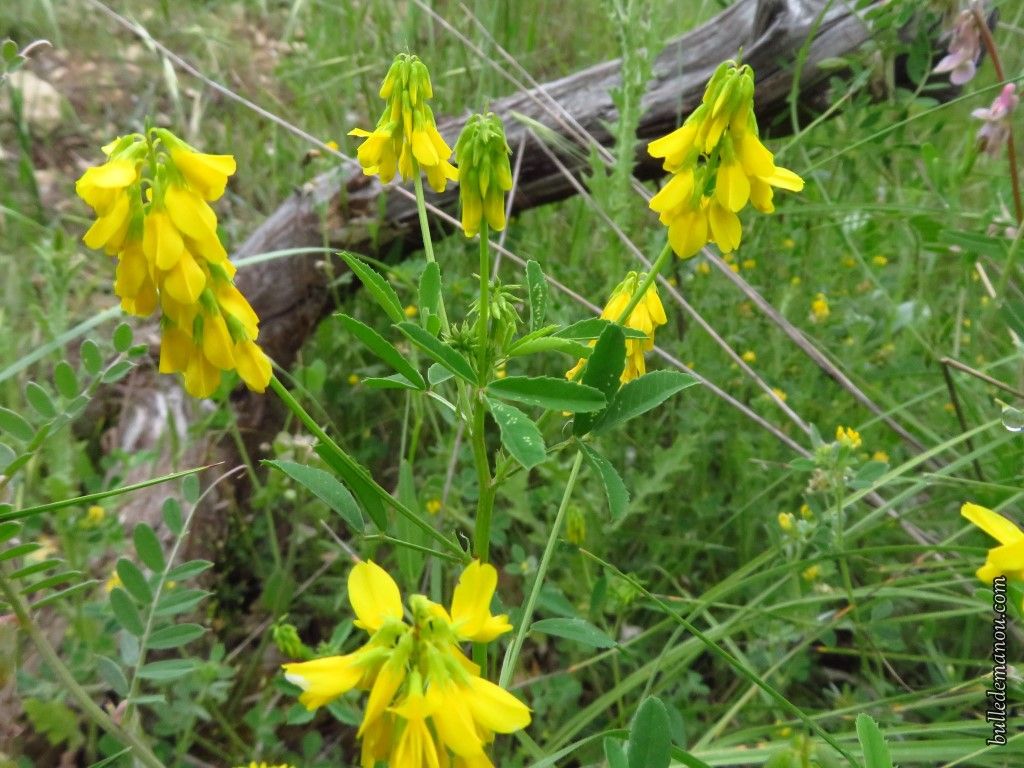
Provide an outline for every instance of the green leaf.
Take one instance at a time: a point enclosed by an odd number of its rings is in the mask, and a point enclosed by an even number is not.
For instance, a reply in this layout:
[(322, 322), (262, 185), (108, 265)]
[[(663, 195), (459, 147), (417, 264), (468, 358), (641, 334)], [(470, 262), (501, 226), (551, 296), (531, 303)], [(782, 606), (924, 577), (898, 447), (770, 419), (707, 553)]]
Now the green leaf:
[(546, 281), (539, 263), (533, 260), (528, 260), (526, 266), (526, 271), (530, 312), (529, 325), (530, 330), (535, 331), (543, 326), (545, 317), (548, 294)]
[(605, 737), (603, 743), (605, 758), (609, 768), (628, 768), (628, 762), (625, 750), (620, 740), (612, 737)]
[[(590, 386), (602, 392), (610, 404), (619, 389), (622, 371), (624, 367), (626, 350), (624, 333), (621, 326), (609, 324), (601, 333), (588, 360), (580, 382), (585, 385)], [(579, 437), (587, 434), (602, 416), (596, 414), (575, 414), (572, 433)]]
[(120, 587), (115, 587), (109, 594), (110, 605), (115, 618), (122, 627), (130, 633), (136, 636), (141, 636), (145, 630), (139, 612), (126, 591)]
[(623, 423), (658, 406), (674, 394), (696, 384), (697, 380), (693, 376), (681, 372), (664, 370), (646, 374), (624, 385), (614, 397), (602, 417), (593, 430), (595, 434), (603, 434)]
[(180, 503), (175, 497), (168, 497), (164, 502), (162, 509), (162, 516), (165, 524), (172, 534), (176, 536), (180, 536), (183, 530), (183, 521)]
[(112, 339), (115, 350), (120, 353), (124, 353), (132, 346), (133, 340), (133, 332), (131, 327), (127, 322), (123, 322), (118, 325), (113, 334)]
[(194, 475), (188, 475), (182, 479), (182, 494), (186, 502), (193, 505), (197, 503), (201, 494), (201, 489), (198, 476)]
[[(424, 563), (424, 553), (412, 547), (398, 547), (396, 553), (401, 574), (405, 583), (409, 585), (415, 585), (419, 582)], [(403, 458), (400, 463), (397, 499), (409, 509), (420, 512), (421, 508), (417, 499), (414, 477), (410, 463)], [(414, 545), (425, 545), (424, 532), (404, 516), (400, 515), (396, 521), (396, 529), (398, 537)]]
[(359, 501), (363, 509), (379, 530), (384, 531), (388, 530), (386, 513), (383, 502), (378, 496), (374, 488), (362, 475), (357, 469), (359, 465), (349, 458), (336, 454), (328, 445), (318, 444), (314, 449), (321, 458), (337, 473)]
[(427, 375), (427, 379), (431, 387), (435, 387), (440, 384), (451, 379), (453, 375), (452, 372), (439, 364), (435, 363), (428, 368)]
[(149, 649), (170, 649), (183, 646), (199, 638), (206, 632), (206, 628), (198, 624), (192, 623), (184, 623), (162, 628), (152, 633), (146, 644)]
[(600, 391), (588, 386), (571, 382), (561, 378), (545, 376), (539, 377), (516, 376), (494, 381), (487, 385), (488, 393), (503, 399), (541, 407), (550, 410), (579, 412), (601, 410), (606, 404), (606, 398)]
[(81, 571), (75, 570), (67, 570), (47, 577), (22, 588), (21, 594), (28, 595), (41, 591), (47, 590), (58, 585), (76, 580), (82, 576)]
[[(108, 766), (116, 765), (120, 758), (131, 753), (133, 747), (127, 747), (97, 762), (90, 764), (87, 768), (108, 768)], [(137, 702), (139, 697), (135, 697)]]
[[(595, 317), (579, 321), (559, 331), (555, 335), (559, 337), (580, 340), (586, 340), (597, 339), (608, 325), (615, 325), (607, 320)], [(641, 331), (627, 327), (622, 329), (627, 338), (642, 339), (646, 338), (646, 334)]]
[(129, 684), (120, 666), (113, 660), (105, 656), (100, 655), (96, 657), (96, 666), (100, 676), (118, 696), (123, 698), (128, 695), (129, 689)]
[(432, 318), (438, 318), (441, 298), (441, 279), (439, 267), (436, 262), (428, 262), (421, 276), (419, 284), (419, 308), (421, 324), (433, 335), (437, 333), (431, 329), (440, 324), (430, 322)]
[(353, 271), (393, 323), (402, 323), (405, 319), (403, 306), (397, 294), (389, 283), (377, 272), (353, 254), (343, 251), (338, 254)]
[(0, 552), (0, 562), (13, 559), (35, 551), (40, 548), (40, 544), (33, 542), (27, 542), (13, 547), (9, 549)]
[(97, 344), (92, 339), (85, 339), (80, 346), (79, 354), (83, 366), (87, 373), (93, 376), (97, 375), (100, 371), (103, 364), (103, 360)]
[(167, 581), (182, 581), (190, 579), (200, 574), (213, 567), (214, 563), (208, 560), (196, 559), (181, 564), (169, 570), (166, 576)]
[(649, 696), (640, 705), (632, 721), (626, 750), (629, 768), (669, 768), (671, 757), (670, 724), (668, 713), (663, 703), (657, 697)]
[(113, 383), (118, 381), (130, 372), (135, 366), (133, 362), (126, 360), (121, 360), (111, 365), (103, 372), (102, 379), (103, 383)]
[(0, 523), (0, 544), (13, 538), (21, 529), (21, 524), (16, 522), (8, 522), (6, 523)]
[(426, 389), (426, 383), (421, 375), (412, 364), (408, 362), (396, 348), (373, 329), (361, 322), (347, 315), (339, 313), (337, 316), (348, 331), (360, 341), (376, 356), (411, 382), (419, 389)]
[(98, 580), (91, 579), (86, 581), (74, 584), (64, 589), (50, 594), (33, 602), (33, 607), (37, 609), (55, 604), (67, 605), (67, 601), (73, 596), (81, 592), (89, 590), (99, 583)]
[(603, 485), (608, 502), (610, 517), (617, 522), (626, 514), (630, 498), (629, 492), (617, 471), (609, 461), (590, 446), (580, 442), (580, 447), (588, 464), (599, 477)]
[(161, 682), (169, 681), (183, 677), (195, 671), (199, 666), (199, 660), (188, 658), (186, 659), (174, 659), (151, 662), (144, 665), (138, 670), (138, 676), (142, 679)]
[(5, 408), (0, 407), (0, 430), (23, 442), (29, 442), (35, 437), (35, 430), (25, 419), (15, 412)]
[(176, 588), (162, 594), (158, 600), (153, 612), (155, 616), (164, 616), (177, 614), (191, 610), (211, 593), (200, 589), (186, 589)]
[(863, 753), (865, 768), (893, 768), (893, 762), (883, 735), (876, 721), (865, 713), (860, 713), (856, 719), (856, 729), (859, 742)]
[(413, 323), (403, 322), (396, 326), (410, 341), (435, 361), (470, 383), (476, 383), (476, 377), (471, 365), (459, 352), (431, 335), (428, 331)]
[(67, 399), (73, 399), (78, 393), (78, 384), (77, 377), (71, 365), (65, 361), (61, 360), (55, 367), (53, 377), (54, 385), (61, 396)]
[(422, 391), (422, 387), (418, 387), (401, 374), (397, 373), (386, 377), (370, 377), (363, 379), (362, 383), (368, 388), (376, 390), (389, 389), (402, 389), (412, 391)]
[(133, 530), (133, 540), (138, 557), (145, 566), (155, 573), (161, 573), (165, 567), (165, 561), (161, 545), (153, 529), (146, 523), (138, 523)]
[[(0, 474), (10, 475), (11, 473), (5, 471), (9, 465), (15, 461), (17, 456), (14, 450), (4, 443), (0, 443)], [(4, 511), (10, 511), (5, 509)]]
[(57, 415), (57, 411), (50, 396), (43, 387), (33, 381), (26, 383), (25, 392), (25, 397), (31, 407), (42, 417), (48, 419), (55, 417)]
[(23, 700), (22, 706), (36, 733), (45, 736), (48, 742), (54, 746), (67, 745), (71, 750), (81, 745), (84, 740), (77, 716), (66, 704), (59, 700), (45, 701), (33, 698)]
[(20, 580), (32, 575), (50, 570), (65, 563), (65, 559), (57, 557), (44, 560), (40, 562), (31, 563), (10, 573), (8, 578), (11, 580)]
[(536, 631), (540, 633), (572, 640), (588, 647), (601, 648), (610, 648), (616, 646), (616, 642), (598, 627), (581, 618), (551, 618), (533, 622), (530, 627), (530, 631)]
[(152, 592), (145, 577), (135, 564), (126, 558), (121, 557), (117, 562), (115, 569), (126, 591), (136, 600), (144, 605), (151, 603), (153, 598)]
[(551, 351), (561, 352), (572, 357), (587, 358), (592, 354), (592, 348), (577, 341), (553, 336), (546, 336), (517, 342), (506, 352), (511, 357), (517, 357), (537, 353)]
[(283, 472), (311, 492), (344, 520), (356, 532), (363, 532), (365, 523), (355, 498), (343, 484), (331, 474), (323, 470), (289, 461), (265, 461), (265, 463)]
[(524, 468), (529, 469), (542, 463), (546, 457), (546, 447), (541, 432), (533, 421), (525, 414), (515, 407), (490, 398), (485, 398), (492, 416), (499, 427), (502, 445)]

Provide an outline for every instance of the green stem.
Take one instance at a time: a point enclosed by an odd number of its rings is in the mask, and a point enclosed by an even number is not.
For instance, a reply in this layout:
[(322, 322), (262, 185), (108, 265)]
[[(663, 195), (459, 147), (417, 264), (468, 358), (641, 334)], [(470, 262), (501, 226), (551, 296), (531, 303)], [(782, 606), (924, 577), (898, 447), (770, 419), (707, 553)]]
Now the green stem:
[(433, 539), (458, 556), (460, 560), (466, 558), (460, 546), (436, 530), (416, 513), (397, 500), (374, 480), (370, 474), (332, 439), (323, 430), (281, 382), (275, 374), (270, 381), (270, 386), (286, 406), (299, 420), (351, 473), (360, 477), (379, 498), (396, 512), (406, 518)]
[(635, 308), (643, 298), (671, 257), (673, 251), (667, 242), (645, 277), (616, 321), (618, 325), (623, 325)]
[[(425, 257), (428, 263), (435, 263), (435, 259), (428, 221), (421, 173), (417, 162), (414, 157), (412, 161), (414, 180), (414, 187), (419, 221)], [(439, 298), (438, 310), (442, 329), (446, 335), (450, 333), (450, 327), (444, 303), (443, 296)]]
[(151, 768), (165, 768), (163, 764), (143, 741), (114, 722), (109, 715), (92, 700), (61, 660), (55, 650), (33, 620), (21, 596), (8, 581), (6, 571), (0, 566), (0, 591), (16, 616), (20, 625), (24, 629), (44, 660), (54, 673), (63, 687), (78, 704), (89, 719), (120, 742), (133, 750), (133, 755), (140, 763)]
[(583, 458), (582, 450), (578, 450), (575, 457), (565, 489), (542, 556), (531, 590), (524, 607), (515, 636), (504, 658), (499, 679), (499, 685), (506, 689), (510, 683), (526, 634), (531, 623), (533, 611), (546, 575), (578, 475)]
[(479, 234), (479, 276), (480, 284), (478, 312), (478, 381), (481, 387), (487, 384), (488, 376), (489, 328), (489, 276), (490, 272), (488, 230), (488, 225), (485, 221), (481, 223)]
[(479, 396), (474, 406), (473, 423), (471, 427), (471, 441), (478, 482), (478, 501), (474, 532), (474, 555), (485, 563), (489, 561), (489, 549), (490, 529), (496, 489), (492, 481), (487, 453), (485, 432), (486, 412), (482, 396)]

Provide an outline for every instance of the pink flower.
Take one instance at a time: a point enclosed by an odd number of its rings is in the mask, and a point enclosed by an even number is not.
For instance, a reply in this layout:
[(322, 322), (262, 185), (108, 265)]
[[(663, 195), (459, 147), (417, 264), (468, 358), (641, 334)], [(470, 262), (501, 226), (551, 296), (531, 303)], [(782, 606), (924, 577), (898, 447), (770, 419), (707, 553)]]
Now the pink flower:
[(991, 156), (996, 156), (1001, 148), (1006, 143), (1010, 130), (1010, 115), (1019, 103), (1019, 97), (1016, 93), (1016, 84), (1007, 83), (988, 109), (980, 108), (972, 111), (972, 116), (985, 122), (976, 134), (981, 149)]
[(937, 63), (933, 73), (941, 73), (950, 72), (950, 82), (955, 85), (963, 85), (974, 77), (976, 70), (976, 63), (980, 55), (981, 41), (974, 14), (970, 9), (960, 12), (953, 29), (947, 55)]

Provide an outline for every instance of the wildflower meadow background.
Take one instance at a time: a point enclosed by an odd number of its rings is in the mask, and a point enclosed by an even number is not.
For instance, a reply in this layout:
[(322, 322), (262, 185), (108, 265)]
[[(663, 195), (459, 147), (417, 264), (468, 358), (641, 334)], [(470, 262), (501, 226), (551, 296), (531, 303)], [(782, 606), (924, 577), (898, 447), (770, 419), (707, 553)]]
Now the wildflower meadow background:
[[(430, 2), (16, 0), (0, 5), (0, 557), (0, 768), (84, 766), (546, 768), (1017, 766), (1024, 764), (1024, 457), (1021, 130), (1024, 5), (1010, 0), (817, 3), (610, 0)], [(775, 37), (787, 88), (765, 82), (737, 49), (724, 51), (663, 132), (640, 140), (654, 63), (670, 40), (695, 29), (712, 38), (743, 5), (764, 32), (814, 12), (801, 38)], [(491, 108), (500, 98), (621, 58), (599, 142)], [(829, 75), (811, 93), (799, 86), (811, 42), (838, 11), (858, 17), (863, 43), (813, 64)], [(568, 198), (538, 205), (530, 155), (573, 158), (585, 168)], [(314, 236), (288, 240), (290, 204), (311, 198)], [(247, 237), (271, 230), (284, 245), (237, 257)], [(246, 280), (265, 264), (286, 267), (270, 288)], [(530, 95), (563, 122), (568, 112), (535, 88)], [(364, 210), (351, 203), (374, 183), (386, 185)], [(414, 212), (396, 237), (396, 205)], [(337, 199), (320, 192), (350, 177)], [(534, 142), (508, 140), (525, 125)]]

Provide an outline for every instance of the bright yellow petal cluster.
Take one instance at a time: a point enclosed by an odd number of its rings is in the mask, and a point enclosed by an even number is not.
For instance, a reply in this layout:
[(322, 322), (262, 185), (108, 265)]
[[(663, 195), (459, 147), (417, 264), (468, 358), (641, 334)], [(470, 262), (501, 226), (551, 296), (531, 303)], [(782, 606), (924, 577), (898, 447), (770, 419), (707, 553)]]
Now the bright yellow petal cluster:
[(996, 576), (1003, 576), (1012, 581), (1024, 582), (1024, 532), (1007, 518), (991, 510), (974, 503), (965, 503), (961, 509), (961, 515), (994, 539), (998, 541), (1000, 545), (989, 550), (985, 563), (976, 572), (977, 577), (990, 585)]
[(489, 113), (485, 115), (476, 114), (470, 117), (456, 142), (455, 153), (458, 164), (460, 201), (462, 210), (462, 224), (465, 236), (471, 237), (478, 234), (482, 218), (495, 231), (502, 231), (506, 226), (505, 207), (505, 195), (512, 187), (512, 177), (509, 159), (511, 151), (507, 143), (502, 123), (497, 115)]
[(740, 245), (742, 230), (738, 214), (748, 203), (763, 213), (773, 212), (773, 187), (799, 192), (805, 183), (798, 175), (775, 164), (773, 155), (760, 141), (753, 109), (754, 77), (749, 65), (738, 66), (731, 60), (720, 65), (709, 81), (701, 104), (677, 130), (650, 143), (648, 150), (651, 156), (664, 159), (664, 168), (674, 175), (652, 199), (650, 206), (668, 228), (669, 242), (679, 258), (693, 257), (707, 242), (714, 242), (724, 254), (734, 251)]
[(836, 441), (841, 445), (851, 449), (858, 449), (862, 444), (862, 439), (859, 433), (852, 428), (838, 426), (836, 430)]
[[(619, 381), (624, 384), (646, 374), (645, 353), (654, 348), (654, 334), (657, 327), (668, 322), (655, 282), (652, 282), (644, 296), (636, 305), (624, 323), (625, 327), (644, 333), (646, 338), (627, 338), (625, 365)], [(616, 323), (626, 308), (647, 275), (631, 271), (621, 283), (615, 288), (601, 314), (601, 318)], [(579, 376), (585, 364), (585, 359), (580, 359), (576, 365), (566, 373), (566, 379), (575, 380)]]
[(246, 766), (239, 766), (236, 768), (292, 768), (292, 766), (285, 764), (272, 765), (262, 761), (258, 762), (252, 761)]
[(208, 203), (220, 197), (236, 167), (233, 156), (200, 153), (164, 129), (152, 129), (145, 135), (135, 134), (121, 138), (104, 148), (108, 155), (107, 163), (87, 169), (75, 186), (78, 194), (98, 216), (83, 238), (88, 246), (118, 257), (114, 288), (125, 312), (146, 317), (159, 306), (162, 316), (161, 373), (182, 373), (186, 390), (195, 397), (210, 397), (219, 386), (223, 371), (236, 371), (250, 389), (263, 393), (272, 374), (269, 360), (256, 343), (259, 318), (232, 281), (236, 270), (217, 235), (217, 217)]
[(459, 645), (465, 642), (489, 642), (512, 629), (505, 615), (491, 615), (490, 606), (497, 583), (497, 570), (476, 560), (464, 570), (455, 589), (449, 610), (419, 594), (409, 598), (411, 622), (406, 623), (399, 588), (386, 571), (372, 561), (358, 563), (349, 574), (348, 593), (358, 626), (369, 634), (369, 640), (353, 653), (282, 665), (287, 679), (302, 689), (300, 700), (311, 711), (356, 688), (370, 691), (358, 735), (362, 739), (361, 766), (371, 768), (383, 760), (392, 768), (416, 768), (454, 765), (487, 768), (492, 764), (485, 751), (496, 733), (512, 733), (530, 724), (530, 710), (510, 693), (481, 677), (479, 668), (465, 656)]
[(427, 102), (433, 95), (429, 71), (416, 55), (399, 54), (392, 64), (378, 94), (388, 103), (373, 132), (358, 128), (351, 130), (349, 135), (366, 138), (356, 153), (365, 175), (377, 175), (383, 183), (391, 182), (397, 171), (405, 182), (414, 179), (416, 165), (426, 174), (430, 186), (437, 192), (443, 192), (449, 180), (458, 180), (458, 173), (449, 161), (452, 151), (438, 132), (432, 111)]

